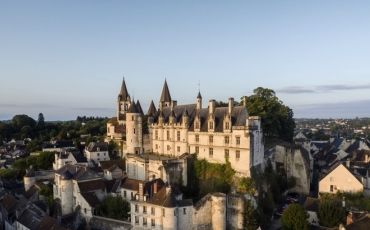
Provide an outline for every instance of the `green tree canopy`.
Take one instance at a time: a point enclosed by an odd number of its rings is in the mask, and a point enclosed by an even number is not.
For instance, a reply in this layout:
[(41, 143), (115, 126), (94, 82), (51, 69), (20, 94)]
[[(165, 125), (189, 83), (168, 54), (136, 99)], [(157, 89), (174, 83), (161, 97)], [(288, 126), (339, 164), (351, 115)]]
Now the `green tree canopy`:
[(19, 130), (23, 127), (26, 126), (30, 126), (31, 128), (35, 127), (36, 123), (36, 121), (32, 118), (26, 115), (17, 115), (12, 118), (12, 125), (13, 125), (15, 129)]
[(129, 216), (130, 208), (130, 204), (126, 201), (120, 196), (115, 197), (111, 196), (107, 196), (105, 200), (97, 207), (96, 211), (98, 215), (109, 218), (121, 220), (127, 220)]
[(42, 129), (42, 127), (43, 129), (45, 125), (45, 121), (43, 113), (39, 113), (38, 118), (37, 124), (38, 128)]
[(346, 214), (345, 210), (342, 206), (340, 199), (333, 197), (325, 197), (320, 200), (318, 215), (319, 221), (320, 219), (320, 225), (327, 227), (335, 227), (337, 226), (344, 221)]
[(302, 206), (298, 204), (292, 204), (288, 206), (288, 207), (283, 213), (281, 221), (284, 230), (308, 230), (308, 224), (307, 217), (308, 217), (306, 212)]
[(295, 122), (293, 118), (293, 110), (287, 106), (278, 98), (273, 90), (265, 88), (259, 87), (254, 90), (254, 94), (248, 97), (242, 98), (242, 100), (246, 100), (246, 105), (250, 116), (260, 116), (262, 121), (262, 126), (264, 134), (266, 138), (276, 138), (281, 139), (285, 141), (292, 141), (294, 134)]

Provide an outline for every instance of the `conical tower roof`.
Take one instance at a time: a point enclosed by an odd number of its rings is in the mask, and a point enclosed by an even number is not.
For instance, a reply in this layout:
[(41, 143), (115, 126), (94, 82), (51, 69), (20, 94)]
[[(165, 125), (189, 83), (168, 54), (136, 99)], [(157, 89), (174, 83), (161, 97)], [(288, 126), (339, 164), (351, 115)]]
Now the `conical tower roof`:
[(140, 114), (144, 114), (140, 103), (138, 99), (136, 103), (137, 110), (138, 110)]
[(197, 97), (198, 98), (200, 98), (201, 100), (202, 97), (200, 92), (199, 90)]
[(125, 81), (124, 77), (123, 79), (120, 92), (119, 95), (120, 99), (122, 100), (126, 100), (129, 96)]
[(167, 81), (165, 80), (161, 95), (160, 101), (163, 102), (170, 102), (172, 101), (171, 98), (169, 90), (167, 83)]
[(134, 101), (132, 100), (131, 104), (128, 110), (128, 113), (140, 113)]
[(154, 116), (155, 115), (157, 111), (155, 106), (153, 100), (152, 100), (149, 108), (147, 114), (149, 116)]

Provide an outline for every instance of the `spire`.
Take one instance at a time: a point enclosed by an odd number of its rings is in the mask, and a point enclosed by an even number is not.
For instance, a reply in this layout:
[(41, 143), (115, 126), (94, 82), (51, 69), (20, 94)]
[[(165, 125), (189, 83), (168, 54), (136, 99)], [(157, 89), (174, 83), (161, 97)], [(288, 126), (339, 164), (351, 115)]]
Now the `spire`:
[(160, 101), (163, 102), (171, 102), (171, 98), (169, 90), (166, 79), (165, 80), (164, 85), (162, 91)]
[(132, 100), (131, 104), (128, 110), (128, 113), (140, 113), (136, 105), (135, 104), (134, 100)]
[(144, 114), (140, 103), (138, 99), (136, 103), (137, 110), (138, 108), (139, 113), (143, 115)]
[(150, 106), (147, 113), (148, 116), (154, 116), (155, 115), (157, 110), (156, 110), (153, 100), (152, 100), (150, 104)]
[(200, 92), (199, 90), (197, 97), (197, 98), (202, 99), (202, 97)]
[(120, 92), (119, 95), (120, 100), (127, 100), (127, 99), (129, 96), (126, 85), (124, 77), (123, 78), (123, 79)]

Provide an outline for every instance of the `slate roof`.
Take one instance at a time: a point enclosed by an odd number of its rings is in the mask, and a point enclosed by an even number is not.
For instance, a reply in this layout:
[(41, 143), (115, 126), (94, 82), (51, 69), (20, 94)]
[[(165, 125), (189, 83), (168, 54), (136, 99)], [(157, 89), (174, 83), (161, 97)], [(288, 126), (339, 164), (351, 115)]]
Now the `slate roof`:
[(97, 178), (101, 178), (96, 173), (87, 167), (78, 165), (65, 165), (59, 169), (54, 172), (57, 174), (63, 176), (67, 172), (73, 176), (72, 179), (77, 180), (85, 180)]
[(125, 80), (123, 77), (121, 88), (119, 95), (119, 97), (118, 95), (120, 101), (124, 101), (127, 100), (127, 99), (129, 96), (125, 81)]
[(42, 218), (38, 227), (38, 230), (67, 230), (67, 229), (59, 225), (56, 219), (53, 218), (48, 216), (46, 216)]
[(7, 194), (2, 198), (1, 202), (0, 202), (5, 209), (9, 214), (15, 211), (17, 205), (17, 201), (13, 195)]
[(78, 182), (78, 185), (81, 193), (83, 193), (100, 190), (105, 190), (106, 186), (103, 179), (99, 179), (97, 180), (91, 180), (82, 182)]
[(90, 152), (104, 151), (108, 151), (108, 144), (104, 142), (92, 142), (88, 145), (87, 150)]
[[(174, 114), (175, 119), (175, 123), (182, 122), (183, 115), (187, 113), (189, 117), (189, 121), (190, 125), (189, 130), (192, 131), (194, 130), (194, 121), (197, 115), (199, 117), (201, 122), (200, 131), (203, 132), (208, 132), (208, 125), (209, 113), (208, 108), (204, 108), (198, 111), (196, 108), (196, 104), (190, 104), (186, 105), (182, 105), (174, 106), (172, 110), (169, 106), (162, 109), (159, 115), (157, 112), (155, 122), (158, 122), (158, 116), (162, 116), (160, 114), (163, 114), (163, 119), (166, 124), (169, 120), (170, 115), (171, 117), (171, 113)], [(248, 112), (244, 106), (235, 106), (232, 111), (231, 118), (232, 126), (246, 126), (246, 121), (248, 117)], [(214, 128), (215, 132), (223, 132), (223, 122), (225, 118), (228, 114), (228, 107), (216, 107), (214, 114), (214, 123), (215, 121)]]
[(153, 100), (152, 100), (149, 107), (147, 114), (149, 116), (155, 116), (155, 115), (157, 112), (156, 108), (154, 104)]
[(167, 81), (165, 80), (161, 95), (160, 100), (160, 102), (170, 102), (172, 101), (171, 97), (167, 83)]
[(121, 160), (111, 160), (109, 161), (101, 161), (99, 162), (100, 166), (103, 169), (101, 170), (106, 170), (111, 171), (118, 167), (118, 168), (122, 169), (123, 166), (124, 168), (124, 162)]
[(143, 115), (144, 113), (140, 103), (139, 100), (137, 100), (136, 105), (138, 112)]
[(96, 195), (94, 195), (96, 194), (92, 192), (88, 192), (86, 193), (81, 193), (81, 194), (86, 201), (91, 207), (96, 207), (99, 203), (100, 205), (100, 202)]
[(127, 113), (140, 113), (140, 112), (136, 105), (134, 101), (132, 101), (128, 110)]

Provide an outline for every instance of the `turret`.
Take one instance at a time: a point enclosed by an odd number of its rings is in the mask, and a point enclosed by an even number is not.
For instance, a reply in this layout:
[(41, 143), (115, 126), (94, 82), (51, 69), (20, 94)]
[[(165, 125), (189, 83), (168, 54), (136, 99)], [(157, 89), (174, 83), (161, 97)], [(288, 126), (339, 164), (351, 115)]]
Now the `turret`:
[(72, 178), (73, 180), (73, 176), (69, 171), (65, 171), (61, 176), (60, 180), (61, 194), (60, 199), (61, 197), (62, 215), (67, 215), (72, 213), (73, 211), (73, 183)]
[(199, 91), (197, 96), (196, 105), (197, 110), (203, 109), (202, 108), (202, 97), (200, 91)]
[(185, 127), (187, 127), (189, 123), (189, 115), (186, 109), (185, 109), (182, 115), (182, 122)]
[(143, 149), (143, 145), (142, 122), (142, 116), (139, 109), (138, 108), (134, 101), (132, 101), (130, 106), (126, 114), (126, 137), (127, 153), (133, 153), (138, 154), (142, 153)]
[(123, 120), (122, 117), (127, 111), (130, 105), (130, 97), (128, 93), (124, 77), (123, 79), (119, 95), (118, 96), (118, 100), (117, 105), (118, 103), (117, 116), (118, 120)]
[(169, 117), (169, 122), (170, 124), (174, 124), (175, 122), (175, 117), (176, 119), (174, 111), (172, 110)]
[(168, 107), (170, 106), (172, 101), (168, 85), (167, 86), (167, 81), (165, 80), (161, 95), (160, 100), (160, 104), (159, 106), (161, 111), (164, 107)]

